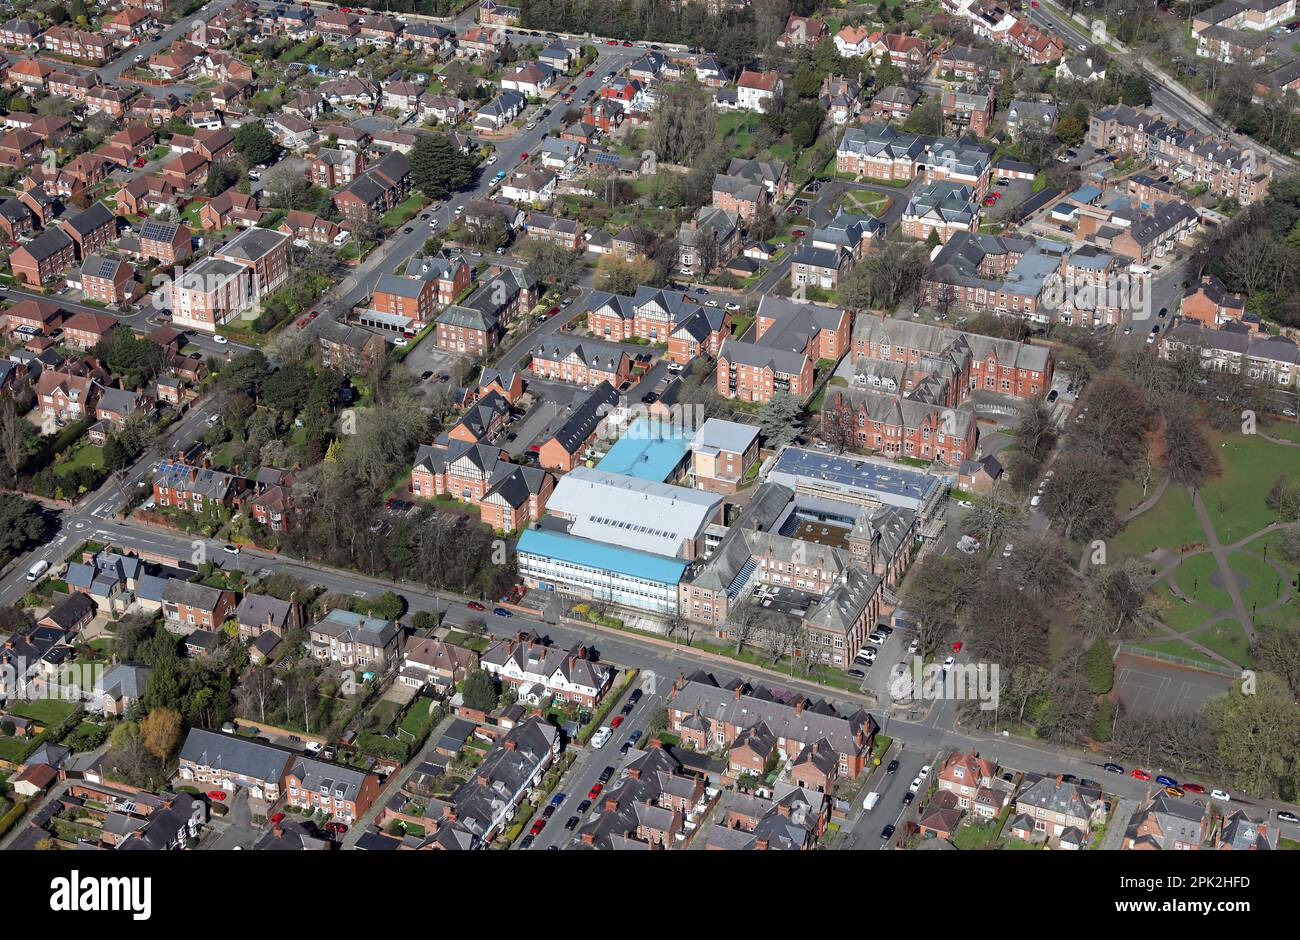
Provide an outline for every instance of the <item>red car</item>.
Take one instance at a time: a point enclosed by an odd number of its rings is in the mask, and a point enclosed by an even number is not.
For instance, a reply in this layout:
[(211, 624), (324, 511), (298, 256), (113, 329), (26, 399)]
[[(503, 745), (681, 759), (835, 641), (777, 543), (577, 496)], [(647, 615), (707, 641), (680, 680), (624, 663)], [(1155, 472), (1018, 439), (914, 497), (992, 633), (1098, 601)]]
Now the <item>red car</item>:
[(540, 445), (535, 444), (528, 447), (528, 452), (536, 454), (539, 454), (541, 449)]
[(1131, 772), (1130, 776), (1139, 780), (1148, 781), (1151, 779), (1151, 775), (1143, 770), (1134, 768)]
[(146, 161), (141, 158), (136, 158), (133, 162), (133, 166), (137, 168), (142, 168), (146, 165)]
[(957, 641), (952, 644), (952, 649), (954, 653), (960, 652), (963, 645), (961, 641)]
[(526, 152), (520, 155), (519, 161), (522, 162), (529, 160), (530, 154)]
[(610, 727), (616, 729), (622, 724), (624, 716), (620, 714), (615, 716), (610, 723)]
[(227, 793), (223, 790), (208, 791), (207, 796), (211, 799), (218, 801), (224, 801), (227, 797)]
[(533, 823), (530, 829), (530, 834), (534, 836), (538, 835), (546, 825), (546, 819), (542, 817), (538, 817)]
[(606, 41), (607, 45), (617, 46), (619, 44), (617, 40), (611, 39)]
[(791, 232), (793, 237), (801, 237), (805, 235), (805, 231), (801, 229), (796, 229)]
[(469, 609), (479, 611), (486, 610), (483, 604), (476, 601), (471, 601), (466, 605)]
[(588, 798), (595, 800), (603, 790), (603, 784), (599, 783), (595, 783), (588, 792)]
[(995, 205), (997, 201), (992, 195), (985, 197), (982, 201), (983, 206), (991, 206)]
[(323, 828), (328, 832), (335, 834), (342, 834), (347, 832), (348, 828), (346, 824), (332, 821), (325, 824)]
[(300, 328), (305, 327), (310, 320), (305, 316), (296, 321), (296, 325)]
[(277, 812), (269, 817), (269, 822), (274, 825), (276, 825), (283, 821), (285, 817), (285, 813), (281, 812)]
[(1185, 791), (1200, 794), (1207, 792), (1204, 787), (1195, 783), (1183, 783), (1181, 786)]
[(586, 73), (586, 77), (593, 77), (595, 73), (594, 74), (594, 70), (587, 70)]
[(633, 45), (630, 41), (623, 41), (621, 46), (629, 48)]

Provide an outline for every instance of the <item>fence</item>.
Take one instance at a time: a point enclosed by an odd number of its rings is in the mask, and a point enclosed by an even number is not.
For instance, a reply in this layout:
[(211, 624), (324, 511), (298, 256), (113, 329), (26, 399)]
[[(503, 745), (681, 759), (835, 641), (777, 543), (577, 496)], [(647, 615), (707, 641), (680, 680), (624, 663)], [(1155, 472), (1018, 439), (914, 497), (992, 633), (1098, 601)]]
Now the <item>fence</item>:
[(1241, 677), (1242, 668), (1201, 661), (1136, 646), (1122, 642), (1117, 646), (1115, 657), (1123, 654), (1160, 661), (1185, 668), (1194, 669), (1236, 679)]

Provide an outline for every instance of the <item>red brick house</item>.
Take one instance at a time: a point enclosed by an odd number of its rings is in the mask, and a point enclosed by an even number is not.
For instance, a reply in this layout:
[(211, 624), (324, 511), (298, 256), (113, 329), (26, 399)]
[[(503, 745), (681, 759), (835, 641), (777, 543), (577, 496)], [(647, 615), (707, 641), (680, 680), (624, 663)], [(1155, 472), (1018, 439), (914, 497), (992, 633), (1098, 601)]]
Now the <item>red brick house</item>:
[(14, 275), (22, 279), (27, 285), (38, 287), (62, 275), (77, 259), (77, 245), (62, 228), (50, 228), (30, 241), (21, 245), (11, 253), (9, 260)]
[(140, 252), (141, 257), (155, 259), (165, 264), (174, 264), (182, 262), (192, 255), (192, 234), (189, 228), (182, 224), (149, 220), (144, 222), (139, 231)]
[(77, 312), (64, 323), (64, 344), (74, 349), (89, 350), (106, 338), (119, 324), (117, 319), (109, 315)]

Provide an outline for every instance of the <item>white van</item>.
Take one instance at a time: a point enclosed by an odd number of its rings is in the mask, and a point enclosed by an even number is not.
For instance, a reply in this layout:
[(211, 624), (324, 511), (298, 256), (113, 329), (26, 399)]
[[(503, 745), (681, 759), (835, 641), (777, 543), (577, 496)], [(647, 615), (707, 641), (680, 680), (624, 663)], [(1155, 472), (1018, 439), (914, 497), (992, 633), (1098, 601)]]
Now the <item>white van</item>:
[(864, 798), (863, 805), (864, 811), (870, 812), (879, 801), (880, 795), (877, 791), (872, 791)]
[(607, 742), (612, 734), (612, 730), (607, 726), (601, 726), (593, 735), (590, 742), (593, 748), (598, 749), (602, 748)]
[(33, 564), (29, 569), (26, 576), (26, 580), (33, 582), (37, 581), (50, 567), (50, 563), (45, 560), (40, 560)]

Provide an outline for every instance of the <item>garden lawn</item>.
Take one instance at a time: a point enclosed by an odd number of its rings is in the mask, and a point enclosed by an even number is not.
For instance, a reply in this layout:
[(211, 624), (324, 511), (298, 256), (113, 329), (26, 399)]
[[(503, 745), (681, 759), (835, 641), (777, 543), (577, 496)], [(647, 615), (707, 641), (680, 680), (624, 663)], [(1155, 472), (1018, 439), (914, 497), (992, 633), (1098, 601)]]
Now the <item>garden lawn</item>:
[(1294, 475), (1300, 460), (1295, 448), (1272, 443), (1258, 435), (1231, 434), (1223, 436), (1219, 453), (1223, 466), (1219, 477), (1202, 487), (1201, 494), (1221, 542), (1229, 544), (1239, 541), (1276, 520), (1276, 514), (1265, 505), (1265, 497), (1278, 477), (1285, 473)]
[[(1144, 556), (1157, 547), (1175, 551), (1184, 545), (1204, 543), (1204, 532), (1198, 520), (1186, 489), (1181, 486), (1171, 485), (1155, 505), (1129, 522), (1118, 534), (1107, 542), (1115, 562), (1131, 556)], [(1127, 507), (1122, 503), (1117, 503), (1121, 512)]]
[(1147, 639), (1133, 644), (1137, 647), (1209, 664), (1216, 662), (1212, 658), (1182, 641), (1173, 639)]
[(1292, 441), (1300, 445), (1300, 425), (1293, 421), (1282, 421), (1271, 423), (1264, 427), (1263, 431), (1271, 436)]
[(66, 702), (55, 699), (38, 699), (22, 702), (9, 709), (12, 714), (31, 719), (47, 726), (53, 726), (58, 724), (79, 707), (76, 703)]
[(1179, 564), (1174, 573), (1177, 584), (1187, 596), (1214, 610), (1230, 610), (1233, 605), (1228, 591), (1211, 583), (1211, 576), (1218, 571), (1217, 564), (1212, 554), (1206, 552), (1185, 560)]
[(1186, 633), (1202, 624), (1210, 616), (1209, 612), (1201, 608), (1187, 603), (1175, 596), (1167, 586), (1163, 584), (1153, 593), (1157, 615), (1160, 620), (1180, 633)]
[(1247, 578), (1249, 582), (1239, 591), (1246, 607), (1258, 606), (1263, 607), (1275, 602), (1280, 594), (1280, 575), (1261, 558), (1242, 552), (1231, 552), (1227, 558), (1233, 570)]
[(1245, 632), (1240, 623), (1235, 619), (1228, 618), (1218, 621), (1212, 626), (1195, 634), (1194, 638), (1197, 642), (1244, 667), (1250, 665), (1249, 644)]
[(86, 444), (82, 444), (74, 449), (65, 460), (61, 461), (55, 469), (60, 475), (73, 471), (82, 467), (102, 468), (104, 464), (102, 447)]

